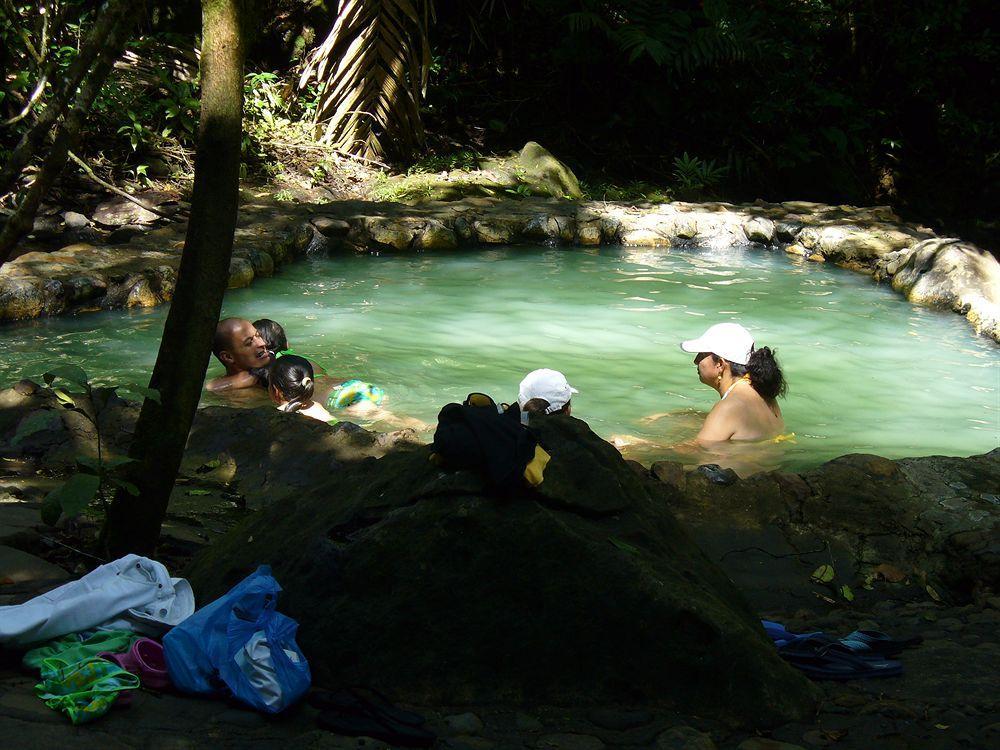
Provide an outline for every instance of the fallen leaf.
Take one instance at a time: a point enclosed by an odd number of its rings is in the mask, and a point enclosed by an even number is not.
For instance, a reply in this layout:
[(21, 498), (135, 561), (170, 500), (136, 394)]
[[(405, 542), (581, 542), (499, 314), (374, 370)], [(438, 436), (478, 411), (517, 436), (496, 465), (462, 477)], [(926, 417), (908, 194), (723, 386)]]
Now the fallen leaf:
[(830, 565), (821, 565), (810, 576), (811, 580), (817, 583), (829, 583), (834, 579), (835, 575), (834, 568)]
[(934, 725), (936, 729), (944, 730), (949, 729), (951, 725), (941, 724), (943, 723), (939, 723)]
[(831, 605), (836, 605), (836, 601), (833, 599), (817, 592), (813, 592), (814, 596), (822, 600)]
[(877, 566), (874, 571), (876, 577), (891, 583), (899, 583), (907, 580), (907, 575), (897, 567), (890, 564), (884, 563)]
[(934, 601), (938, 602), (942, 602), (941, 596), (936, 591), (933, 587), (928, 584), (925, 588), (928, 594)]
[(849, 602), (854, 600), (854, 595), (851, 587), (845, 584), (839, 587), (838, 591), (841, 597), (845, 600)]
[(212, 491), (205, 489), (196, 489), (189, 489), (186, 494), (190, 496), (201, 496), (210, 495)]

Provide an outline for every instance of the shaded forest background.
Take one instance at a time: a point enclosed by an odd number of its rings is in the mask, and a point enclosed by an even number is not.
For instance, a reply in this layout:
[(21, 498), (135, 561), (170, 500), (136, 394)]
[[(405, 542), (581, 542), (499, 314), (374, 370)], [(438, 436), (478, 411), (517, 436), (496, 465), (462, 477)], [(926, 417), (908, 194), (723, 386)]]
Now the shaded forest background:
[[(339, 12), (398, 14), (409, 5), (421, 20), (416, 36), (392, 33), (406, 26), (389, 24), (379, 43), (426, 51), (426, 81), (412, 71), (402, 73), (418, 91), (420, 126), (406, 135), (384, 127), (378, 160), (400, 171), (462, 167), (484, 154), (519, 148), (528, 140), (537, 140), (575, 169), (592, 198), (719, 198), (732, 201), (805, 199), (833, 203), (891, 203), (903, 216), (996, 248), (1000, 162), (998, 75), (1000, 43), (995, 27), (996, 4), (988, 0), (618, 0), (328, 0), (260, 0), (250, 4), (243, 155), (244, 174), (269, 177), (295, 165), (322, 180), (331, 167), (308, 150), (318, 131), (312, 120), (323, 102), (320, 80), (298, 82), (312, 50), (324, 41)], [(137, 183), (189, 174), (198, 113), (197, 49), (200, 26), (199, 2), (146, 2), (137, 30), (91, 110), (79, 153), (109, 180)], [(3, 0), (1, 24), (0, 161), (4, 160), (32, 119), (23, 113), (46, 66), (69, 66), (98, 8), (96, 2), (27, 3)], [(376, 58), (371, 75), (385, 83)], [(40, 63), (42, 38), (49, 53)]]

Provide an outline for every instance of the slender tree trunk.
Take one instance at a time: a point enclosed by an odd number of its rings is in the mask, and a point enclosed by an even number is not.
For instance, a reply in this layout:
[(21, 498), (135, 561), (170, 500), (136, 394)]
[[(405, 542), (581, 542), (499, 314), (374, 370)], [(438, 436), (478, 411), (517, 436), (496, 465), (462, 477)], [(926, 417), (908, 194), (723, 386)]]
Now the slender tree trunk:
[(151, 554), (155, 547), (201, 392), (211, 350), (211, 344), (227, 284), (237, 214), (242, 124), (243, 54), (240, 0), (202, 0), (203, 27), (201, 112), (190, 218), (177, 283), (149, 387), (160, 391), (161, 403), (144, 400), (129, 454), (137, 462), (130, 467), (130, 479), (139, 489), (138, 497), (119, 491), (110, 507), (103, 535), (105, 549), (112, 557), (131, 552)]
[[(96, 58), (103, 55), (108, 48), (117, 48), (119, 44), (124, 44), (124, 37), (116, 42), (116, 36), (121, 38), (121, 26), (130, 24), (134, 14), (134, 4), (126, 0), (110, 0), (98, 18), (79, 54), (70, 65), (61, 81), (54, 81), (53, 94), (45, 100), (46, 106), (39, 114), (36, 121), (23, 136), (0, 171), (0, 195), (11, 192), (24, 168), (37, 153), (47, 135), (72, 102), (79, 86), (86, 76), (88, 85), (96, 73), (90, 72)], [(55, 64), (51, 62), (45, 73), (50, 74), (55, 70)], [(107, 74), (101, 77), (101, 83)]]

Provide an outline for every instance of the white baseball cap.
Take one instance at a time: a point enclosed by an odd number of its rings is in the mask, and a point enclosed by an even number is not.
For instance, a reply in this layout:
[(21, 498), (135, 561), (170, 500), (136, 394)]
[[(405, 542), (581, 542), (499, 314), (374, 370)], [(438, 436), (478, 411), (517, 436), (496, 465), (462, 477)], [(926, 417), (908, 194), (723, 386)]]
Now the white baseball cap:
[(695, 339), (683, 341), (680, 346), (684, 351), (692, 353), (706, 352), (714, 354), (732, 363), (746, 365), (754, 348), (754, 341), (752, 336), (746, 328), (736, 323), (722, 323), (711, 326), (702, 336)]
[(569, 402), (573, 394), (580, 392), (576, 389), (570, 386), (562, 372), (544, 368), (531, 371), (521, 382), (519, 387), (518, 404), (521, 409), (527, 401), (538, 398), (547, 400), (550, 404), (545, 413), (552, 413), (560, 410)]

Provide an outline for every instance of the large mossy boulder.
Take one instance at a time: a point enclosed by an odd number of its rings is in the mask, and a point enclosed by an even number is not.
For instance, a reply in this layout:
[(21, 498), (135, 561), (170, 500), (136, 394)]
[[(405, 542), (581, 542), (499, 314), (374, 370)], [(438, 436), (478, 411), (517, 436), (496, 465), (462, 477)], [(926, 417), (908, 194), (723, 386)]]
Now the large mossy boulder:
[(538, 492), (526, 489), (502, 496), (492, 494), (476, 473), (443, 471), (429, 461), (429, 446), (351, 465), (308, 488), (261, 510), (199, 555), (187, 571), (203, 603), (222, 593), (261, 563), (270, 564), (285, 590), (280, 608), (301, 622), (299, 637), (319, 684), (366, 684), (415, 705), (615, 703), (667, 705), (757, 726), (804, 718), (815, 709), (815, 690), (779, 658), (739, 592), (721, 570), (699, 550), (671, 514), (671, 489), (635, 472), (610, 445), (599, 439), (583, 422), (567, 417), (548, 417), (538, 425), (553, 457)]
[(578, 199), (583, 195), (578, 181), (571, 169), (536, 142), (530, 141), (518, 152), (512, 152), (509, 156), (481, 160), (471, 169), (456, 169), (439, 172), (422, 172), (392, 177), (374, 187), (371, 195), (377, 200), (387, 200), (403, 202), (453, 201), (472, 196), (522, 197), (531, 195)]

